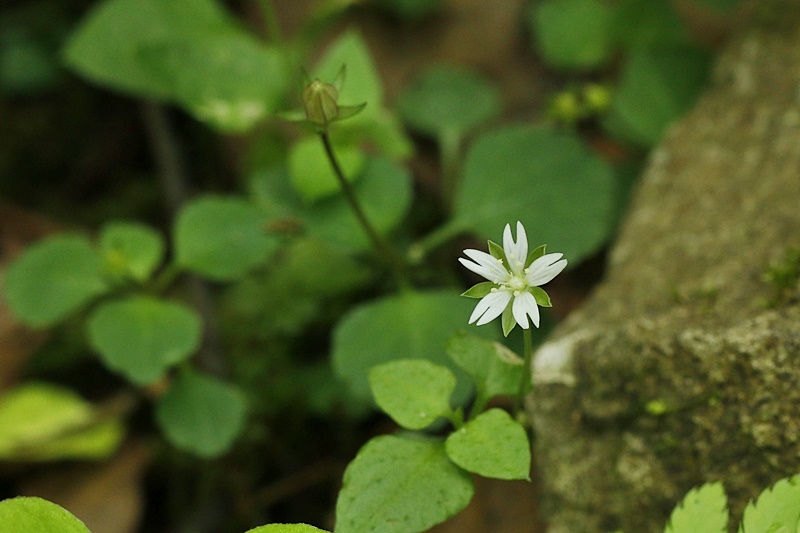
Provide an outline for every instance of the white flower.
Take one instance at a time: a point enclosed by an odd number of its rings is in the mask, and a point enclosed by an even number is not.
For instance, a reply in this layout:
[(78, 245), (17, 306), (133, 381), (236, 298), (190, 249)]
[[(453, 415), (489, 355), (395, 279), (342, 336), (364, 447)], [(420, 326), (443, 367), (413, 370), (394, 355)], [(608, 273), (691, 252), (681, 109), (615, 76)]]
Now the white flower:
[(545, 254), (545, 246), (542, 245), (529, 254), (526, 232), (522, 224), (517, 221), (517, 241), (513, 240), (510, 225), (506, 225), (503, 236), (503, 248), (489, 240), (489, 253), (471, 249), (464, 250), (465, 255), (470, 259), (459, 258), (460, 262), (468, 269), (486, 278), (488, 282), (479, 283), (467, 291), (462, 295), (480, 299), (469, 319), (470, 324), (484, 325), (502, 314), (503, 329), (506, 336), (517, 323), (524, 329), (529, 329), (531, 321), (537, 328), (540, 322), (538, 306), (550, 307), (550, 300), (546, 292), (539, 287), (549, 282), (566, 267), (567, 261), (561, 253)]

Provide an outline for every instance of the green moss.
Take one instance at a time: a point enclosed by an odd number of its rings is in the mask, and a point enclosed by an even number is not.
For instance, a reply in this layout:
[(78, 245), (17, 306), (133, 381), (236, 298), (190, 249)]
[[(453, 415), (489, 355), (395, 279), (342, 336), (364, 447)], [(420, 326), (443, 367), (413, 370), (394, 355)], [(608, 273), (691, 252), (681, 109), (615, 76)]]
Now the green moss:
[(771, 264), (763, 274), (762, 279), (771, 286), (772, 291), (772, 295), (765, 300), (765, 307), (772, 308), (796, 301), (798, 294), (798, 281), (800, 281), (800, 247), (790, 247), (784, 253), (781, 259)]

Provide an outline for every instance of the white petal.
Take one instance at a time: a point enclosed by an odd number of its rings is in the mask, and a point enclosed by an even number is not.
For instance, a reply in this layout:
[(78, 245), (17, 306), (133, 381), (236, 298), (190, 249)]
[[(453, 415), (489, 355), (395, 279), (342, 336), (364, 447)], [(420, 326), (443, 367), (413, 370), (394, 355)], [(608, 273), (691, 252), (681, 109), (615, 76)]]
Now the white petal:
[(534, 298), (528, 291), (524, 291), (515, 296), (512, 308), (513, 315), (517, 323), (524, 329), (529, 329), (528, 317), (529, 315), (535, 327), (539, 327), (539, 310)]
[(525, 262), (527, 258), (528, 248), (527, 236), (523, 225), (518, 221), (516, 226), (517, 234), (517, 239), (515, 243), (512, 237), (510, 225), (506, 224), (503, 237), (504, 251), (509, 262), (509, 267), (517, 274), (521, 274), (523, 270)]
[(535, 260), (527, 270), (526, 279), (530, 286), (539, 286), (547, 283), (560, 273), (567, 265), (567, 259), (560, 259), (564, 255), (560, 253), (555, 253), (551, 254), (547, 254)]
[(481, 325), (486, 324), (500, 315), (508, 304), (511, 297), (511, 292), (501, 290), (492, 292), (484, 297), (479, 301), (470, 317), (469, 322), (471, 324), (477, 320), (477, 325)]
[(468, 249), (463, 252), (475, 262), (473, 263), (462, 258), (458, 259), (465, 267), (474, 272), (495, 283), (501, 283), (511, 276), (501, 261), (487, 253), (478, 250)]

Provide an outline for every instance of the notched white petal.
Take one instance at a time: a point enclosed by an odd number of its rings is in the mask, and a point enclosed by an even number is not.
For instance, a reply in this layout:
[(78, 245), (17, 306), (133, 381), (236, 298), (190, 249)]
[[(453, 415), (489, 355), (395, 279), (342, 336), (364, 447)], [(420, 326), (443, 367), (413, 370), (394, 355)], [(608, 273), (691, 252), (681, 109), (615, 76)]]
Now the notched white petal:
[(539, 286), (547, 283), (564, 270), (568, 263), (566, 259), (560, 259), (564, 255), (560, 253), (554, 253), (552, 254), (547, 254), (535, 260), (527, 270), (526, 279), (529, 285), (534, 286)]
[(512, 309), (516, 322), (524, 329), (529, 329), (529, 322), (528, 318), (529, 316), (535, 327), (539, 327), (539, 314), (538, 307), (533, 296), (529, 292), (525, 291), (516, 296), (515, 297)]
[(483, 325), (498, 317), (503, 311), (511, 298), (511, 294), (507, 291), (495, 291), (486, 296), (479, 301), (469, 319), (470, 324), (477, 320), (477, 325)]

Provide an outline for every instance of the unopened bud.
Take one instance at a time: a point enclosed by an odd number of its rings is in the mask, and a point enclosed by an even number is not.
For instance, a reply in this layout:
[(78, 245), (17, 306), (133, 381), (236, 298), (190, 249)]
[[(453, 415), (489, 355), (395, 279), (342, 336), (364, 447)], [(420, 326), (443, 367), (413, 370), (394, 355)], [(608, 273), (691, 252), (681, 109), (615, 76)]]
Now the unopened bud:
[(303, 92), (303, 103), (307, 119), (314, 124), (325, 127), (331, 122), (336, 119), (339, 114), (338, 100), (339, 92), (334, 85), (322, 82), (317, 79), (306, 86)]

